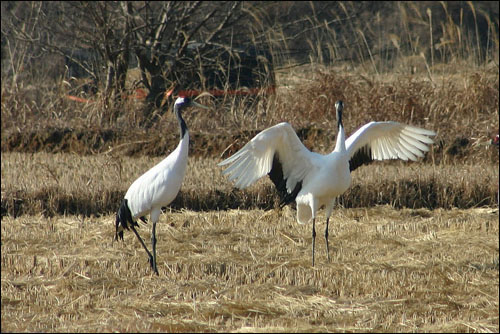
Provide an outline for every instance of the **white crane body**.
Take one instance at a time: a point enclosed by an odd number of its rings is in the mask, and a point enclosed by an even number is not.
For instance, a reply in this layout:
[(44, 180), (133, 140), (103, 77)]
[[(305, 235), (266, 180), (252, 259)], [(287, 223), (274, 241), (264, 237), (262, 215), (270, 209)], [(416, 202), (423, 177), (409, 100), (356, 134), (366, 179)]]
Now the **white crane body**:
[[(187, 164), (189, 145), (189, 133), (186, 125), (181, 115), (181, 110), (186, 107), (191, 106), (197, 106), (207, 109), (207, 107), (201, 105), (188, 98), (183, 97), (179, 97), (174, 104), (174, 112), (178, 120), (180, 128), (180, 141), (175, 150), (159, 163), (150, 169), (134, 181), (129, 188), (126, 193), (116, 216), (115, 225), (115, 240), (122, 239), (124, 230), (132, 229), (135, 234), (148, 255), (151, 266), (154, 272), (158, 274), (156, 262), (156, 223), (158, 222), (161, 212), (161, 208), (170, 204), (176, 197), (181, 187), (185, 175)], [(135, 228), (139, 224), (135, 221), (139, 218), (144, 221), (148, 213), (152, 222), (152, 254), (148, 249)]]
[(124, 198), (128, 200), (129, 206), (133, 219), (135, 220), (149, 213), (151, 214), (151, 220), (157, 220), (161, 212), (161, 208), (171, 203), (177, 195), (181, 187), (186, 172), (189, 142), (189, 133), (187, 132), (174, 151), (159, 163), (135, 180), (129, 188)]
[(313, 247), (312, 262), (314, 267), (315, 220), (317, 211), (324, 205), (327, 219), (325, 234), (328, 255), (328, 223), (337, 197), (343, 194), (351, 184), (351, 172), (360, 166), (375, 160), (398, 159), (415, 161), (429, 150), (428, 146), (434, 142), (428, 136), (434, 136), (436, 132), (395, 122), (370, 122), (359, 129), (346, 140), (342, 120), (343, 103), (339, 100), (336, 104), (337, 111), (338, 133), (335, 149), (330, 153), (325, 155), (309, 151), (302, 143), (289, 123), (283, 122), (262, 131), (253, 138), (236, 153), (219, 164), (221, 166), (228, 166), (223, 173), (229, 176), (230, 181), (235, 181), (235, 186), (241, 189), (246, 188), (265, 175), (269, 175), (281, 196), (283, 205), (295, 200), (297, 207), (297, 221), (302, 224), (313, 220)]
[[(335, 199), (346, 191), (349, 187), (351, 183), (351, 177), (348, 166), (348, 158), (345, 153), (337, 152), (334, 151), (327, 156), (318, 155), (322, 158), (320, 159), (321, 165), (314, 169), (310, 170), (304, 179), (302, 188), (295, 199), (297, 204), (297, 219), (298, 223), (303, 224), (308, 222), (314, 217), (313, 214), (317, 212), (319, 208), (325, 206), (328, 217), (334, 208)], [(329, 175), (329, 178), (323, 178), (322, 175)]]

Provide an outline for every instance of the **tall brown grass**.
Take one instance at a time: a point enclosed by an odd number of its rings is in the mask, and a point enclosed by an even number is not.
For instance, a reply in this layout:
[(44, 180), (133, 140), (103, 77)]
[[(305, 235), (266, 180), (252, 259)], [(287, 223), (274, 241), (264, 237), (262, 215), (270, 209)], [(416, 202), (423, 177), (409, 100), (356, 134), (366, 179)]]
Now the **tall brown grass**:
[[(422, 118), (433, 116), (427, 121), (430, 126), (439, 126), (435, 118), (440, 118), (443, 122), (463, 120), (464, 124), (484, 120), (471, 118), (470, 113), (476, 114), (480, 109), (490, 116), (499, 110), (493, 106), (498, 105), (498, 18), (493, 16), (495, 7), (483, 2), (456, 3), (452, 2), (429, 3), (411, 2), (372, 6), (368, 4), (341, 2), (326, 7), (334, 18), (331, 22), (324, 22), (316, 9), (317, 3), (288, 5), (306, 9), (310, 16), (302, 19), (309, 23), (306, 35), (288, 36), (282, 25), (272, 25), (265, 30), (268, 42), (275, 56), (276, 67), (286, 78), (278, 83), (278, 87), (287, 87), (285, 81), (291, 82), (289, 68), (295, 66), (296, 59), (288, 54), (292, 44), (306, 45), (310, 48), (301, 50), (311, 65), (303, 73), (304, 81), (296, 81), (291, 94), (278, 94), (277, 99), (262, 99), (225, 97), (222, 101), (204, 100), (211, 103), (219, 113), (198, 117), (190, 124), (199, 132), (210, 133), (214, 130), (260, 128), (284, 119), (308, 124), (325, 122), (325, 108), (332, 108), (332, 99), (343, 98), (351, 109), (371, 120), (385, 110), (385, 116), (397, 116), (400, 112), (405, 121), (413, 121), (412, 115)], [(102, 96), (94, 96), (89, 104), (76, 103), (65, 98), (68, 88), (61, 77), (53, 74), (56, 60), (43, 61), (35, 59), (36, 66), (23, 67), (22, 62), (12, 61), (2, 75), (2, 144), (14, 131), (29, 132), (35, 129), (58, 128), (82, 129), (111, 128), (125, 133), (138, 131), (146, 114), (141, 103), (127, 99), (108, 106)], [(166, 114), (148, 130), (148, 135), (170, 132), (175, 121)], [(9, 45), (6, 53), (9, 59), (26, 59), (28, 50), (21, 41), (15, 45)], [(139, 76), (136, 69), (129, 71), (128, 89), (132, 91)], [(266, 26), (265, 11), (259, 7), (254, 18), (262, 27)], [(498, 122), (493, 121), (492, 128), (484, 129), (481, 123), (478, 128), (492, 132), (498, 130)], [(349, 123), (354, 127), (359, 126), (358, 118)], [(327, 77), (318, 76), (318, 72), (325, 72), (326, 67)], [(326, 94), (329, 100), (320, 100), (321, 94)], [(304, 87), (308, 83), (320, 83), (314, 86)], [(152, 112), (162, 116), (165, 110)], [(318, 111), (317, 105), (324, 106)], [(375, 13), (368, 8), (376, 8)], [(324, 55), (326, 49), (329, 56)], [(385, 85), (389, 81), (394, 84)]]
[[(333, 103), (340, 98), (346, 103), (345, 125), (347, 134), (354, 132), (358, 127), (372, 120), (391, 120), (431, 129), (437, 132), (435, 143), (423, 161), (416, 164), (383, 163), (363, 168), (354, 175), (355, 184), (342, 200), (347, 207), (380, 204), (392, 204), (398, 207), (462, 207), (490, 206), (498, 204), (498, 148), (490, 144), (492, 136), (498, 132), (498, 71), (464, 69), (447, 76), (435, 75), (432, 83), (425, 76), (398, 74), (368, 76), (358, 72), (350, 73), (339, 68), (321, 68), (299, 67), (278, 75), (279, 88), (275, 96), (256, 100), (252, 112), (244, 108), (246, 99), (233, 100), (229, 104), (204, 97), (202, 102), (212, 107), (211, 111), (186, 112), (185, 117), (191, 132), (191, 171), (198, 174), (198, 181), (189, 187), (189, 177), (174, 206), (195, 209), (272, 207), (276, 196), (271, 186), (248, 192), (234, 191), (226, 181), (220, 178), (214, 183), (214, 175), (220, 176), (220, 170), (214, 166), (216, 162), (234, 152), (260, 130), (282, 121), (290, 121), (308, 148), (325, 154), (333, 148), (335, 137)], [(2, 215), (42, 212), (47, 215), (66, 213), (102, 215), (114, 211), (128, 184), (178, 145), (177, 121), (168, 112), (154, 127), (147, 130), (129, 127), (120, 121), (113, 127), (82, 127), (84, 111), (47, 115), (41, 110), (28, 112), (28, 103), (11, 103), (16, 97), (7, 95), (2, 102), (10, 106), (2, 111), (2, 199)], [(70, 153), (61, 155), (32, 154), (39, 151)], [(49, 130), (59, 123), (66, 125), (57, 131)], [(5, 153), (11, 151), (32, 152), (28, 155)], [(30, 119), (35, 123), (21, 122), (20, 117)], [(137, 169), (133, 174), (125, 171), (132, 166)], [(155, 161), (143, 155), (158, 156)], [(129, 155), (143, 158), (127, 160)], [(130, 109), (127, 114), (133, 115), (136, 110)], [(43, 116), (48, 117), (42, 122), (37, 119)], [(199, 172), (209, 172), (210, 178), (204, 175)], [(193, 160), (194, 156), (207, 159)], [(69, 106), (69, 101), (60, 102)], [(207, 163), (207, 167), (198, 166)]]
[[(22, 153), (2, 153), (2, 215), (19, 216), (23, 214), (53, 216), (61, 214), (76, 214), (86, 216), (100, 216), (115, 212), (129, 185), (139, 176), (163, 158), (118, 158), (104, 155), (90, 156), (38, 153), (29, 155)], [(353, 185), (339, 200), (341, 205), (348, 208), (365, 207), (376, 205), (391, 205), (396, 208), (468, 208), (498, 205), (498, 166), (493, 164), (477, 165), (469, 164), (453, 165), (443, 164), (438, 166), (427, 163), (413, 163), (395, 162), (391, 163), (375, 163), (369, 167), (361, 168), (353, 173)], [(216, 165), (220, 159), (190, 157), (188, 169), (180, 194), (169, 207), (179, 210), (184, 208), (192, 210), (260, 209), (270, 209), (276, 206), (279, 199), (272, 183), (266, 178), (246, 190), (237, 190), (222, 174), (221, 168)]]

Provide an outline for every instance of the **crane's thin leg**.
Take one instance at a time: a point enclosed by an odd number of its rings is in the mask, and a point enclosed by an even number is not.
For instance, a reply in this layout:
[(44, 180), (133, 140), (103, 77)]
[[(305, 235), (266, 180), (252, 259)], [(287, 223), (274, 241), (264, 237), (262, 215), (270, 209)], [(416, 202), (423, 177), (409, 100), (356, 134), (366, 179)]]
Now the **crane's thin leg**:
[(156, 261), (156, 241), (157, 243), (156, 236), (156, 221), (153, 221), (152, 234), (152, 248), (153, 252), (152, 267), (154, 272), (158, 275), (159, 275), (158, 273)]
[(315, 226), (315, 218), (313, 218), (312, 233), (312, 265), (314, 268), (315, 258), (315, 239), (316, 235)]
[(132, 224), (130, 225), (133, 231), (139, 240), (141, 244), (146, 251), (148, 255), (149, 259), (149, 261), (151, 264), (153, 260), (153, 256), (152, 255), (147, 248), (144, 242), (138, 233), (135, 229), (135, 228)]
[(329, 226), (329, 216), (326, 221), (325, 235), (326, 245), (326, 249), (328, 262), (330, 261), (329, 250), (328, 232)]
[(329, 234), (329, 219), (331, 215), (334, 205), (335, 207), (336, 198), (334, 198), (325, 206), (327, 220), (326, 221), (325, 234), (324, 234), (326, 243), (326, 247), (327, 259), (329, 263), (330, 261), (329, 248), (329, 238), (328, 240)]

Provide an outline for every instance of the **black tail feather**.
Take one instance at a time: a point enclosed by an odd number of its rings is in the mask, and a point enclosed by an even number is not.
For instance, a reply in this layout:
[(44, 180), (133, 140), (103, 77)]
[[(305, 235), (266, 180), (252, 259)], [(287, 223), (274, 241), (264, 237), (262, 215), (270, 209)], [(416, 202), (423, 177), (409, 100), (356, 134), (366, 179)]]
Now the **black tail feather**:
[(271, 170), (268, 174), (270, 178), (275, 185), (277, 190), (280, 197), (280, 208), (282, 208), (286, 205), (292, 203), (295, 199), (302, 187), (302, 181), (298, 182), (291, 193), (288, 193), (286, 186), (287, 179), (284, 178), (283, 173), (281, 162), (280, 163), (279, 158), (276, 153), (273, 158), (273, 161)]
[(138, 224), (133, 221), (131, 212), (128, 206), (127, 199), (123, 199), (120, 207), (117, 212), (116, 216), (115, 225), (115, 234), (114, 241), (119, 239), (123, 240), (123, 232), (126, 228), (128, 230), (130, 226), (138, 226)]

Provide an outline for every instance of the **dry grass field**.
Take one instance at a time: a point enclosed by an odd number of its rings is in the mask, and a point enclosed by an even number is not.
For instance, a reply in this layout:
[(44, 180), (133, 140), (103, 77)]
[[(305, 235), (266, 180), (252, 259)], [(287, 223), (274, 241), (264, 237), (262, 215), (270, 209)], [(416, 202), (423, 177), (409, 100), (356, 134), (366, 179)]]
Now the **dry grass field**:
[[(124, 243), (112, 242), (114, 215), (86, 219), (80, 216), (61, 216), (46, 218), (40, 215), (2, 218), (2, 331), (9, 332), (359, 332), (498, 332), (499, 285), (498, 264), (499, 225), (497, 209), (442, 210), (410, 209), (397, 210), (387, 206), (336, 210), (330, 227), (331, 263), (326, 262), (324, 238), (317, 238), (317, 266), (311, 267), (311, 226), (295, 224), (293, 211), (288, 208), (282, 210), (174, 211), (162, 215), (158, 230), (159, 276), (152, 274), (144, 251), (132, 233), (127, 234)], [(144, 237), (149, 229), (141, 228)]]
[[(114, 210), (129, 183), (161, 158), (125, 158), (120, 165), (112, 157), (100, 155), (2, 153), (2, 194), (19, 194), (19, 206), (29, 207), (15, 219), (12, 215), (3, 216), (1, 225), (2, 331), (9, 332), (137, 332), (326, 332), (498, 332), (499, 274), (498, 267), (499, 215), (497, 207), (453, 208), (454, 199), (461, 195), (470, 200), (477, 194), (484, 202), (495, 201), (498, 168), (493, 165), (479, 169), (474, 166), (429, 166), (425, 164), (382, 164), (358, 170), (353, 177), (353, 186), (334, 213), (330, 227), (331, 263), (327, 262), (323, 235), (324, 215), (319, 218), (315, 268), (311, 267), (311, 225), (297, 225), (293, 208), (271, 209), (277, 197), (270, 181), (265, 179), (245, 191), (236, 191), (223, 177), (215, 159), (191, 157), (183, 187), (174, 205), (161, 216), (158, 231), (159, 276), (152, 274), (145, 252), (133, 234), (127, 232), (124, 243), (114, 241)], [(448, 203), (452, 208), (426, 208), (430, 203), (425, 194), (433, 183), (436, 203)], [(139, 231), (149, 244), (151, 226), (141, 225)], [(404, 208), (411, 202), (415, 208)]]
[[(359, 75), (340, 76), (341, 86), (331, 75), (313, 71), (320, 85), (303, 81), (300, 91), (310, 98), (319, 113), (313, 115), (301, 105), (297, 90), (283, 85), (269, 109), (258, 109), (254, 121), (248, 114), (217, 110), (211, 115), (185, 113), (192, 135), (192, 151), (181, 193), (161, 217), (157, 232), (159, 277), (151, 273), (146, 254), (132, 233), (125, 234), (125, 243), (113, 242), (115, 211), (129, 184), (172, 149), (179, 137), (174, 119), (167, 117), (152, 131), (129, 138), (121, 137), (100, 147), (69, 133), (69, 138), (53, 145), (43, 144), (37, 150), (22, 149), (22, 142), (9, 150), (10, 133), (30, 134), (26, 128), (14, 128), (16, 112), (2, 106), (2, 120), (1, 327), (3, 332), (306, 332), (499, 332), (499, 275), (498, 148), (487, 143), (498, 126), (498, 72), (480, 71), (462, 75), (463, 83), (450, 75), (436, 91), (428, 81), (397, 76), (366, 85)], [(372, 119), (394, 119), (437, 130), (436, 143), (423, 161), (415, 163), (393, 162), (375, 164), (355, 170), (352, 187), (343, 195), (330, 223), (331, 262), (327, 264), (323, 237), (324, 219), (319, 218), (316, 267), (311, 267), (311, 225), (297, 225), (293, 208), (274, 209), (278, 197), (267, 178), (245, 191), (235, 190), (216, 165), (227, 146), (234, 151), (257, 130), (287, 119), (297, 128), (312, 129), (303, 141), (310, 148), (323, 153), (331, 149), (335, 135), (331, 105), (318, 103), (322, 91), (333, 101), (341, 97), (346, 103), (346, 133)], [(150, 225), (139, 229), (149, 246)], [(204, 125), (222, 129), (216, 137)], [(290, 73), (290, 77), (303, 78), (305, 73)], [(389, 95), (391, 100), (379, 105)]]
[[(403, 2), (378, 4), (393, 11), (372, 13), (372, 3), (339, 2), (345, 13), (340, 13), (338, 32), (314, 17), (303, 18), (317, 23), (318, 40), (311, 40), (310, 63), (301, 65), (281, 58), (282, 67), (276, 69), (276, 94), (270, 96), (213, 98), (205, 95), (198, 101), (210, 107), (210, 111), (186, 110), (183, 114), (191, 134), (188, 169), (179, 195), (162, 214), (157, 229), (158, 276), (152, 273), (144, 250), (132, 232), (125, 233), (124, 242), (113, 242), (115, 213), (130, 183), (172, 151), (179, 141), (178, 123), (169, 111), (156, 109), (157, 121), (149, 122), (144, 102), (125, 99), (109, 105), (103, 95), (92, 96), (93, 102), (85, 104), (66, 99), (67, 89), (60, 77), (50, 77), (42, 67), (23, 74), (22, 57), (30, 45), (9, 48), (10, 67), (2, 57), (1, 145), (1, 332), (488, 332), (499, 333), (499, 150), (492, 140), (499, 130), (498, 15), (482, 2)], [(325, 253), (323, 210), (317, 220), (316, 265), (311, 267), (311, 224), (298, 225), (293, 205), (278, 210), (278, 195), (267, 177), (245, 190), (238, 190), (224, 177), (216, 164), (236, 151), (258, 132), (281, 121), (290, 122), (307, 148), (323, 154), (333, 150), (336, 136), (334, 103), (341, 99), (345, 104), (343, 120), (347, 136), (368, 122), (392, 120), (434, 130), (437, 134), (429, 152), (418, 162), (387, 161), (364, 166), (354, 171), (351, 188), (340, 198), (330, 220), (330, 262)], [(151, 226), (142, 224), (138, 230), (150, 248)], [(349, 15), (345, 8), (360, 6), (363, 16)], [(288, 41), (277, 26), (270, 39)], [(328, 48), (332, 61), (317, 61)], [(480, 37), (479, 18), (488, 22)], [(287, 51), (283, 45), (276, 55), (283, 58)]]

